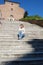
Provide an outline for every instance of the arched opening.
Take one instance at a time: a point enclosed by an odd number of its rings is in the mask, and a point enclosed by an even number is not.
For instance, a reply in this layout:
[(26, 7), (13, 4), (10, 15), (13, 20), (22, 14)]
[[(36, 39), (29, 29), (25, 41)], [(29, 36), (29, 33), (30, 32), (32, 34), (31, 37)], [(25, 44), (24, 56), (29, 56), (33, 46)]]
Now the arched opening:
[(10, 21), (14, 21), (14, 16), (12, 15), (10, 15), (9, 19)]

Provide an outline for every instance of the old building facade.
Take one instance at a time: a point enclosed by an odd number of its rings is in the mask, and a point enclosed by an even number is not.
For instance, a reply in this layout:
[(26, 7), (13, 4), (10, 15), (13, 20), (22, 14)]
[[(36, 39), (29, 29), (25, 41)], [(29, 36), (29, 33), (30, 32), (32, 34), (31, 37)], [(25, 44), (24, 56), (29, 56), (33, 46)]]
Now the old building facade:
[(16, 20), (18, 20), (22, 18), (23, 18), (24, 14), (24, 12), (25, 12), (23, 8), (20, 7), (20, 3), (16, 2), (8, 1), (5, 0), (5, 3), (0, 5), (0, 19), (5, 19), (6, 20), (11, 16)]

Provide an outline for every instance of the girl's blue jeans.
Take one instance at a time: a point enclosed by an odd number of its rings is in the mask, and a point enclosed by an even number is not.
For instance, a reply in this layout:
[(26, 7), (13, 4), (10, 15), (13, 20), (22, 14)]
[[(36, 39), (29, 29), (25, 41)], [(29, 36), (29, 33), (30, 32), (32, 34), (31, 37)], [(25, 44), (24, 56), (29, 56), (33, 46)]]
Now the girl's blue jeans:
[(22, 32), (19, 32), (18, 37), (19, 40), (25, 37), (25, 34), (22, 34)]

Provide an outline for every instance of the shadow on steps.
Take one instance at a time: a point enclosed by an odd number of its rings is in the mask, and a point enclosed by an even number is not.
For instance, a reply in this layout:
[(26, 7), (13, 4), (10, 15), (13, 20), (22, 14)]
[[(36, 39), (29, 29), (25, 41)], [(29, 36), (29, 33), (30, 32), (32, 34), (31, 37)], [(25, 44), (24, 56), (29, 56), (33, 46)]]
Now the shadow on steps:
[(13, 61), (7, 62), (6, 61), (4, 65), (39, 65), (37, 64), (42, 65), (43, 65), (43, 39), (34, 39), (31, 41), (27, 41), (27, 44), (31, 44), (34, 49), (34, 51), (33, 52), (29, 54), (25, 54), (23, 57), (19, 58), (18, 57), (18, 61)]

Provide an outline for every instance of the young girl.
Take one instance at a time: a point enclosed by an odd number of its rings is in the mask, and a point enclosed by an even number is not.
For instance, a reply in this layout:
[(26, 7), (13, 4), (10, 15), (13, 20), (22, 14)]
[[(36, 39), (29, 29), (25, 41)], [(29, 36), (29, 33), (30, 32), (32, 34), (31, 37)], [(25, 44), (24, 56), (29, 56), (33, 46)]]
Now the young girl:
[(19, 29), (18, 36), (18, 40), (19, 40), (25, 37), (25, 29), (23, 24), (20, 24)]

